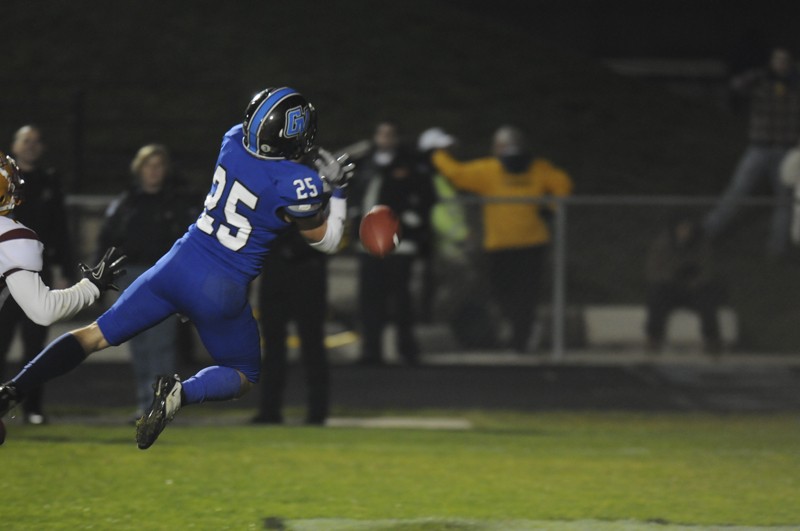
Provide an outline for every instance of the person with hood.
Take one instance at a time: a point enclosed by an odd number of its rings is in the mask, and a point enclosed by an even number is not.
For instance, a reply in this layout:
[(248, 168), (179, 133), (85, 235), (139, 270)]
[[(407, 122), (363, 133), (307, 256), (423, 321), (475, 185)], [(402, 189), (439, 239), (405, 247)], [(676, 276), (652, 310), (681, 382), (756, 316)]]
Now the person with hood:
[(535, 199), (550, 196), (564, 197), (572, 194), (573, 184), (568, 174), (545, 158), (533, 156), (527, 146), (523, 132), (514, 126), (504, 125), (496, 130), (493, 137), (491, 156), (464, 162), (456, 160), (446, 149), (452, 144), (451, 136), (445, 135), (439, 149), (433, 153), (432, 160), (437, 169), (459, 189), (489, 199), (483, 206), (483, 246), (489, 279), (492, 285), (493, 295), (504, 317), (511, 324), (511, 338), (509, 346), (518, 352), (528, 352), (535, 321), (539, 287), (551, 234), (541, 211), (549, 207), (536, 203)]

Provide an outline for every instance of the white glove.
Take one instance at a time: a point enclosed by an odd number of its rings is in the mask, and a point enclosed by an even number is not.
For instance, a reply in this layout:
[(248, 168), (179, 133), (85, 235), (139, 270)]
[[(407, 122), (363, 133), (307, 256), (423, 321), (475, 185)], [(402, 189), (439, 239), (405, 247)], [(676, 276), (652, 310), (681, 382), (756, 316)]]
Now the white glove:
[(418, 140), (418, 150), (425, 152), (434, 149), (442, 149), (447, 148), (454, 144), (455, 138), (448, 134), (442, 129), (438, 127), (433, 127), (424, 131), (420, 136)]
[(355, 165), (349, 161), (349, 156), (346, 152), (335, 158), (330, 152), (322, 148), (318, 148), (317, 152), (317, 156), (314, 160), (314, 164), (320, 176), (333, 187), (340, 188), (345, 187), (353, 176), (355, 169)]

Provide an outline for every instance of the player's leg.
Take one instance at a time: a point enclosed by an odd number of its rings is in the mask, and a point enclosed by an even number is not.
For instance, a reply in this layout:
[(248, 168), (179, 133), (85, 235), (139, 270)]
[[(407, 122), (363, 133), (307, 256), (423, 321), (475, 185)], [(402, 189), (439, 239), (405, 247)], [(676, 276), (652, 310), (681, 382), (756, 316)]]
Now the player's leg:
[(260, 341), (258, 327), (249, 304), (245, 304), (236, 317), (230, 318), (211, 312), (188, 314), (195, 324), (203, 344), (218, 364), (204, 369), (182, 382), (175, 376), (162, 376), (156, 380), (152, 407), (137, 423), (137, 443), (140, 449), (148, 449), (153, 443), (182, 406), (210, 401), (220, 401), (236, 399), (247, 393), (258, 379), (260, 370)]
[(182, 383), (176, 376), (161, 376), (156, 383), (152, 407), (137, 423), (137, 443), (141, 449), (147, 449), (152, 444), (182, 406), (207, 401), (227, 400), (236, 398), (247, 392), (258, 379), (260, 368), (260, 344), (258, 327), (247, 299), (248, 286), (207, 268), (181, 267), (187, 263), (192, 264), (191, 256), (180, 258), (167, 274), (167, 278), (177, 275), (169, 288), (172, 300), (176, 301), (177, 312), (186, 316), (193, 322), (206, 348), (217, 365), (205, 369)]
[(40, 387), (48, 381), (67, 373), (79, 365), (87, 356), (91, 352), (108, 346), (95, 323), (87, 327), (64, 334), (51, 343), (35, 358), (26, 364), (24, 368), (11, 380), (0, 386), (0, 417), (4, 416), (9, 411), (27, 397), (30, 392)]
[(238, 398), (248, 392), (259, 379), (261, 358), (259, 330), (250, 305), (246, 304), (235, 318), (223, 318), (209, 319), (195, 323), (202, 342), (217, 365), (204, 369), (183, 383), (184, 404), (201, 403), (207, 401), (222, 401)]
[[(137, 334), (128, 341), (134, 378), (137, 413), (135, 419), (140, 418), (149, 407), (152, 399), (152, 385), (156, 377), (160, 375), (172, 375), (175, 371), (175, 357), (177, 328), (175, 319), (169, 318)], [(125, 290), (150, 268), (140, 264), (127, 265), (127, 274), (117, 283), (121, 289)]]
[(0, 387), (0, 418), (4, 415), (32, 390), (51, 380), (72, 370), (85, 360), (88, 355), (112, 345), (118, 345), (140, 332), (163, 320), (176, 311), (171, 303), (159, 295), (150, 274), (152, 270), (138, 278), (97, 321), (86, 327), (64, 334), (51, 343), (35, 358), (30, 362), (9, 382)]

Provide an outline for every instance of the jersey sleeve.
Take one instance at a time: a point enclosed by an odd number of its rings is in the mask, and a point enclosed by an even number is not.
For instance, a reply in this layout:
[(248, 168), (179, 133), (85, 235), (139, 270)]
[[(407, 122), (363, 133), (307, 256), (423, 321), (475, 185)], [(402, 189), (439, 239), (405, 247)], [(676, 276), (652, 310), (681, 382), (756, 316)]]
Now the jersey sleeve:
[(0, 276), (12, 271), (21, 270), (40, 272), (43, 266), (43, 246), (34, 232), (28, 228), (20, 227), (8, 231), (0, 235)]
[(27, 316), (36, 323), (43, 326), (48, 326), (56, 321), (73, 316), (82, 309), (90, 305), (100, 297), (100, 290), (86, 278), (69, 288), (60, 290), (52, 290), (44, 284), (39, 274), (34, 272), (18, 270), (5, 279), (11, 295)]
[(299, 171), (280, 185), (280, 196), (287, 214), (295, 218), (305, 218), (312, 217), (324, 209), (324, 192), (322, 179), (317, 173), (310, 169), (300, 166), (306, 171)]

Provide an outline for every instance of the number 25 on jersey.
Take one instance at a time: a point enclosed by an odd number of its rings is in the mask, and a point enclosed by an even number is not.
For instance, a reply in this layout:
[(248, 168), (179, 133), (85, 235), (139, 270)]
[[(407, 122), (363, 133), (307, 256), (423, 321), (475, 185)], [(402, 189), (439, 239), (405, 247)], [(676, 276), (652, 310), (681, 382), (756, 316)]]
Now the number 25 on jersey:
[[(252, 226), (247, 218), (236, 210), (240, 203), (251, 210), (255, 209), (259, 198), (238, 181), (234, 180), (224, 204), (224, 212), (225, 222), (220, 222), (216, 230), (216, 237), (223, 246), (234, 251), (238, 251), (246, 245), (252, 230)], [(207, 196), (204, 203), (205, 209), (198, 219), (196, 225), (203, 232), (210, 235), (215, 235), (214, 218), (208, 213), (218, 206), (226, 190), (227, 173), (224, 167), (217, 166), (213, 178), (211, 190)]]

